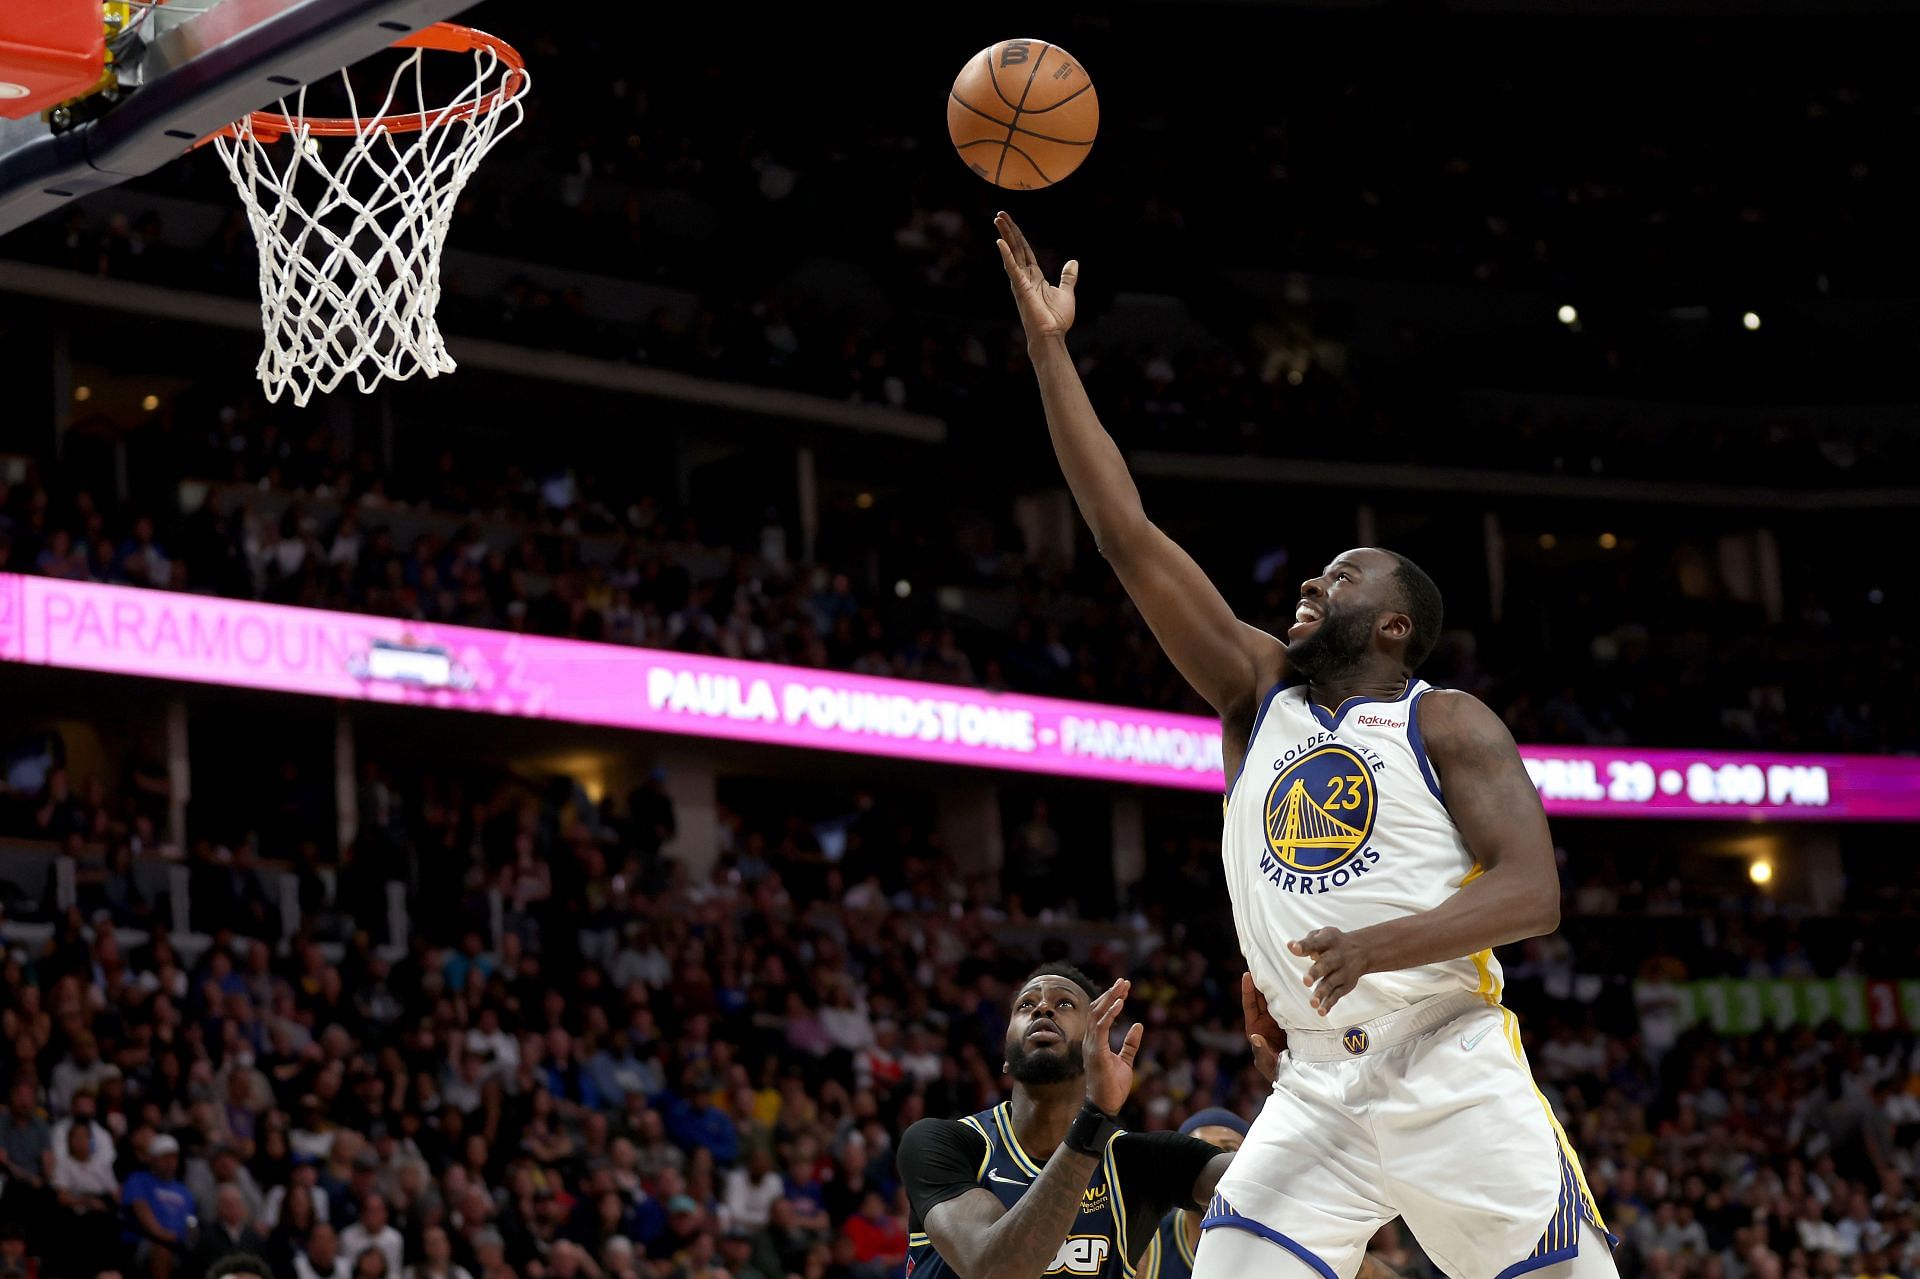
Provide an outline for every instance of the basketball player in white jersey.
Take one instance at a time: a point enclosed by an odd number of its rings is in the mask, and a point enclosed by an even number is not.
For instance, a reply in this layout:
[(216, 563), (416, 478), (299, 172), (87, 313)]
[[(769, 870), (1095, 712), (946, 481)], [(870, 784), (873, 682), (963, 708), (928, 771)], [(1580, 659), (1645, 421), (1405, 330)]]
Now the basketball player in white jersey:
[(1572, 1149), (1531, 1078), (1514, 1018), (1500, 1004), (1501, 972), (1490, 950), (1557, 928), (1559, 893), (1552, 847), (1539, 799), (1502, 720), (1469, 694), (1432, 689), (1413, 674), (1439, 637), (1442, 599), (1430, 578), (1402, 555), (1374, 548), (1345, 551), (1301, 587), (1295, 621), (1283, 640), (1240, 621), (1197, 564), (1148, 519), (1123, 459), (1094, 413), (1063, 340), (1075, 317), (1076, 261), (1049, 285), (1023, 235), (1003, 212), (998, 247), (1020, 311), (1054, 449), (1083, 517), (1170, 660), (1221, 716), (1228, 782), (1222, 850), (1239, 940), (1260, 999), (1287, 1039), (1274, 1089), (1209, 1207), (1193, 1279), (1238, 1279), (1250, 1275), (1353, 1279), (1377, 1227), (1399, 1215), (1449, 1279), (1613, 1279), (1608, 1237)]

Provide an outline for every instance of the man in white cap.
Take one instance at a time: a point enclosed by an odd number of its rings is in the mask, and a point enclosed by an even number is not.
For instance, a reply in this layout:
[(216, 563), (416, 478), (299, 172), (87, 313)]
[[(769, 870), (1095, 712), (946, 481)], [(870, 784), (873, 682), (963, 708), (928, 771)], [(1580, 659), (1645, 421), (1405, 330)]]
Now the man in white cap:
[(122, 1199), (129, 1211), (135, 1234), (137, 1265), (156, 1279), (171, 1279), (190, 1241), (194, 1220), (194, 1201), (190, 1189), (177, 1178), (180, 1159), (178, 1141), (164, 1133), (152, 1138), (147, 1149), (147, 1168), (128, 1176), (122, 1188)]

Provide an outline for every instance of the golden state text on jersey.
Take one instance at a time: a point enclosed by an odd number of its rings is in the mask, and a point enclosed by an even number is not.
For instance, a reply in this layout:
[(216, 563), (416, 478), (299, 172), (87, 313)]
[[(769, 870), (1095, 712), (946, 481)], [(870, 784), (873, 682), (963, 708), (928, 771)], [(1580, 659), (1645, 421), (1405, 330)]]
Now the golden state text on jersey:
[[(1354, 699), (1331, 711), (1310, 701), (1305, 684), (1280, 685), (1268, 694), (1255, 721), (1243, 763), (1225, 799), (1222, 853), (1239, 939), (1255, 981), (1282, 1027), (1325, 1029), (1302, 981), (1311, 961), (1288, 953), (1286, 943), (1324, 926), (1348, 931), (1437, 907), (1474, 872), (1474, 861), (1446, 808), (1438, 776), (1427, 757), (1419, 725), (1421, 703), (1433, 690), (1414, 679), (1391, 700)], [(1497, 990), (1498, 969), (1489, 953), (1419, 968), (1366, 976), (1339, 1004), (1343, 1023), (1363, 1022), (1439, 993)]]

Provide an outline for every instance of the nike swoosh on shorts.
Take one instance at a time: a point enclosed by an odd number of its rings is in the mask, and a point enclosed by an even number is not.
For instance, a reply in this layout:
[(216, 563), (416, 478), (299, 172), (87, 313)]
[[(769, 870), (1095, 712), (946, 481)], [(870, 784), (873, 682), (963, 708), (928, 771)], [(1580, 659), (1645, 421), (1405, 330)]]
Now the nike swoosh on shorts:
[(1488, 1025), (1469, 1038), (1462, 1038), (1461, 1045), (1463, 1050), (1470, 1051), (1495, 1027)]

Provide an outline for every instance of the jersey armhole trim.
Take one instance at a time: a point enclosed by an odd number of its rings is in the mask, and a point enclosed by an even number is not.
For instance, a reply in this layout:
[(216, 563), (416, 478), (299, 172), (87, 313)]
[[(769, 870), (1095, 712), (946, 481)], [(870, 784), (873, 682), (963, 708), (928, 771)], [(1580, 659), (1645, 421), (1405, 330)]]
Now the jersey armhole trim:
[(1124, 1190), (1119, 1176), (1115, 1145), (1125, 1130), (1115, 1132), (1108, 1140), (1102, 1158), (1107, 1175), (1109, 1192), (1108, 1197), (1115, 1220), (1115, 1245), (1120, 1255), (1124, 1273), (1130, 1279), (1136, 1279), (1137, 1269), (1129, 1253), (1130, 1236)]
[(1197, 1250), (1188, 1241), (1185, 1219), (1186, 1209), (1176, 1209), (1172, 1216), (1172, 1224), (1176, 1248), (1190, 1274), (1197, 1262)]
[(1248, 735), (1239, 768), (1229, 781), (1223, 799), (1223, 805), (1229, 801), (1239, 778), (1245, 767), (1248, 756), (1273, 699), (1280, 693), (1303, 682), (1298, 679), (1287, 679), (1276, 684), (1265, 694)]
[(1445, 807), (1445, 801), (1441, 786), (1427, 752), (1419, 723), (1420, 703), (1425, 696), (1434, 690), (1429, 686), (1415, 694), (1410, 703), (1407, 727), (1409, 744), (1423, 779), (1433, 797)]
[(967, 1116), (958, 1121), (962, 1125), (970, 1128), (980, 1135), (983, 1141), (983, 1152), (975, 1176), (976, 1182), (985, 1177), (987, 1168), (991, 1160), (993, 1144), (991, 1139), (974, 1116)]

